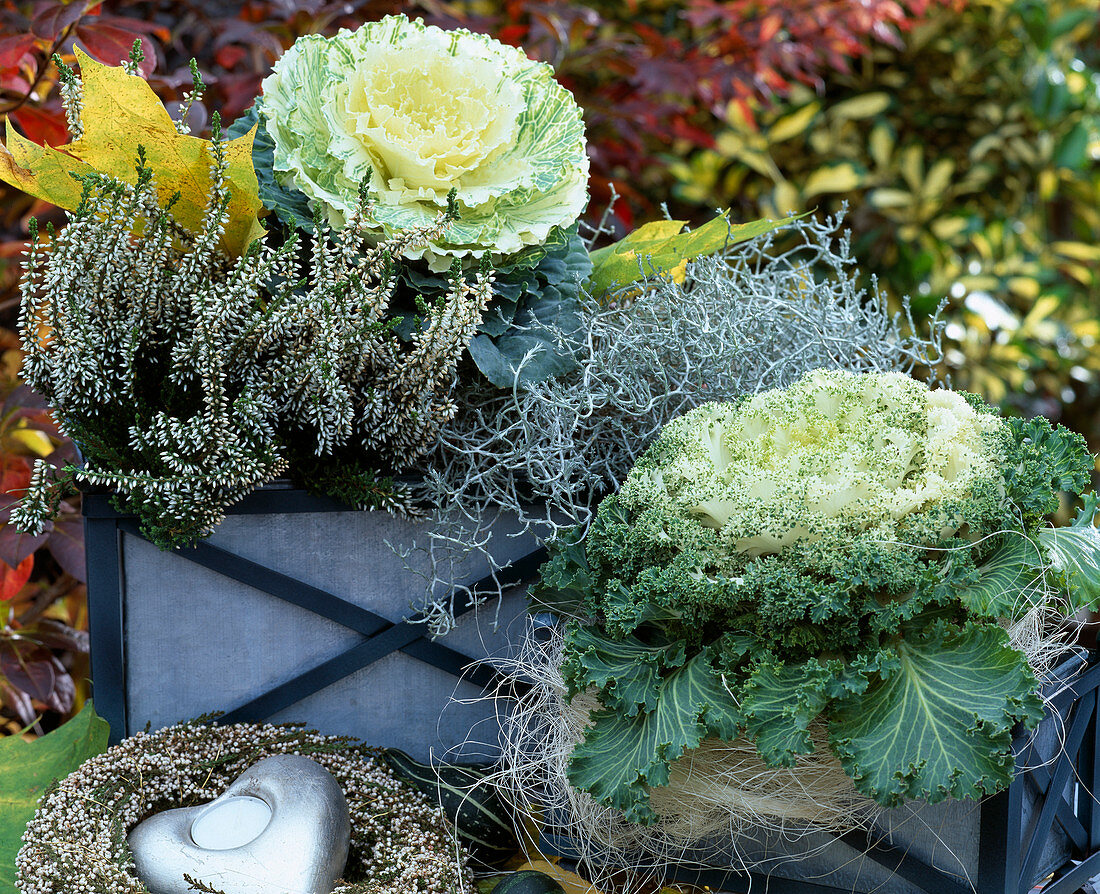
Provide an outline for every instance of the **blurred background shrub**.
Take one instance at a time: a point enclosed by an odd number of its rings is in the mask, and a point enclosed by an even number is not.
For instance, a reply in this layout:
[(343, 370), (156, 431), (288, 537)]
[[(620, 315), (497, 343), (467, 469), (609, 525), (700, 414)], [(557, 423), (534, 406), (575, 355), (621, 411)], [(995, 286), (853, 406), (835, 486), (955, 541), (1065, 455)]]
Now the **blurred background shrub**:
[(713, 147), (669, 159), (677, 201), (700, 209), (731, 203), (740, 216), (772, 215), (789, 210), (836, 209), (845, 201), (859, 264), (894, 296), (909, 294), (925, 312), (947, 298), (951, 346), (945, 366), (956, 384), (1025, 413), (1041, 413), (1087, 433), (1094, 449), (1100, 446), (1100, 349), (1100, 50), (1096, 0), (973, 0), (938, 10), (911, 29), (900, 44), (878, 44), (847, 71), (833, 71), (819, 90), (796, 84), (784, 101), (757, 105), (750, 116), (731, 106)]
[[(34, 140), (58, 144), (67, 139), (50, 56), (57, 51), (70, 61), (74, 43), (102, 62), (117, 64), (140, 38), (148, 79), (170, 108), (190, 86), (189, 60), (194, 56), (211, 91), (189, 119), (197, 133), (214, 108), (230, 121), (249, 105), (275, 58), (301, 34), (333, 31), (398, 11), (436, 23), (488, 32), (551, 64), (585, 110), (593, 172), (591, 216), (599, 217), (615, 188), (620, 196), (611, 220), (620, 233), (663, 212), (701, 222), (726, 205), (742, 220), (800, 210), (835, 211), (846, 202), (856, 258), (893, 298), (911, 294), (921, 315), (947, 300), (949, 348), (942, 373), (1013, 412), (1041, 413), (1087, 433), (1095, 451), (1100, 444), (1100, 0), (452, 0), (68, 0), (0, 0), (0, 116)], [(79, 707), (86, 691), (83, 584), (65, 539), (80, 535), (75, 513), (55, 537), (33, 544), (0, 529), (0, 731), (55, 724)], [(0, 186), (0, 347), (5, 375), (0, 440), (0, 491), (18, 489), (21, 463), (47, 449), (66, 450), (37, 401), (14, 378), (19, 356), (11, 332), (18, 303), (18, 261), (30, 216), (62, 222), (55, 209)]]

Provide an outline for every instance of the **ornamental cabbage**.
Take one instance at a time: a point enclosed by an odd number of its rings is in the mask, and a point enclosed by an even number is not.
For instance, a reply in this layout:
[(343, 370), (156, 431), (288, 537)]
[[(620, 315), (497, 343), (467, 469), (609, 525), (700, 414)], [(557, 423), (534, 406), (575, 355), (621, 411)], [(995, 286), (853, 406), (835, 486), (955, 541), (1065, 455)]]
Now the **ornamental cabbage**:
[(927, 388), (899, 374), (814, 371), (790, 386), (730, 403), (708, 403), (671, 422), (638, 461), (619, 492), (604, 499), (584, 540), (579, 532), (556, 545), (533, 594), (536, 609), (571, 615), (561, 667), (570, 695), (594, 688), (601, 704), (569, 762), (570, 782), (638, 823), (656, 822), (648, 789), (668, 784), (670, 764), (707, 737), (752, 740), (765, 763), (788, 766), (814, 748), (811, 727), (827, 730), (829, 745), (861, 792), (888, 807), (910, 798), (980, 797), (1007, 785), (1013, 776), (1012, 731), (1017, 722), (1033, 727), (1042, 715), (1035, 674), (1005, 629), (1033, 609), (1067, 614), (1100, 601), (1100, 536), (1092, 523), (1098, 501), (1090, 494), (1072, 526), (1051, 527), (1061, 490), (1076, 498), (1088, 484), (1093, 464), (1082, 437), (1042, 420), (1003, 419), (977, 398)]
[(260, 114), (275, 145), (274, 170), (282, 185), (300, 190), (325, 212), (330, 226), (341, 228), (355, 208), (363, 181), (374, 204), (372, 226), (380, 241), (403, 230), (429, 225), (446, 206), (449, 192), (455, 190), (460, 217), (438, 241), (407, 251), (406, 257), (426, 257), (436, 269), (447, 269), (454, 256), (508, 255), (545, 240), (554, 227), (566, 227), (577, 219), (587, 200), (588, 161), (581, 112), (567, 90), (558, 85), (549, 66), (529, 60), (521, 50), (464, 30), (445, 31), (399, 14), (329, 38), (311, 34), (296, 41), (264, 81)]
[(1007, 431), (997, 417), (978, 411), (960, 395), (949, 391), (931, 391), (901, 372), (861, 377), (834, 371), (814, 371), (787, 390), (766, 391), (735, 407), (709, 403), (671, 422), (662, 434), (661, 447), (639, 462), (622, 488), (621, 502), (632, 509), (662, 505), (667, 512), (693, 517), (706, 527), (718, 530), (731, 552), (753, 556), (776, 552), (792, 543), (868, 533), (881, 537), (934, 542), (956, 533), (962, 522), (959, 503), (989, 489), (998, 502), (1003, 494), (992, 481), (1008, 450)]

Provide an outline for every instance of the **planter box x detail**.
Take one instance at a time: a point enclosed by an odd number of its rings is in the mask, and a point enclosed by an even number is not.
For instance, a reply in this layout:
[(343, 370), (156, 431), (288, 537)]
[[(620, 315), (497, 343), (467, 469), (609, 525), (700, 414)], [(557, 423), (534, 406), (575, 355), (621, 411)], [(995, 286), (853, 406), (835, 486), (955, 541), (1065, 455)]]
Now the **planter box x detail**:
[[(141, 537), (136, 521), (115, 511), (107, 494), (87, 494), (84, 500), (93, 685), (97, 709), (110, 723), (115, 741), (151, 725), (153, 729), (213, 711), (226, 711), (221, 721), (305, 722), (330, 734), (351, 735), (368, 743), (397, 747), (423, 759), (432, 753), (494, 754), (498, 748), (494, 702), (480, 697), (497, 676), (486, 658), (506, 654), (508, 624), (523, 612), (523, 593), (507, 595), (498, 615), (494, 600), (473, 612), (456, 605), (460, 623), (449, 635), (434, 641), (410, 609), (421, 582), (385, 542), (408, 543), (417, 533), (415, 523), (381, 512), (360, 512), (298, 490), (273, 486), (253, 493), (234, 507), (212, 537), (192, 548), (164, 552)], [(496, 578), (517, 585), (532, 577), (545, 556), (532, 537), (510, 537), (504, 524), (494, 531), (495, 559), (512, 563)], [(478, 592), (490, 588), (489, 568), (472, 568), (460, 583)]]

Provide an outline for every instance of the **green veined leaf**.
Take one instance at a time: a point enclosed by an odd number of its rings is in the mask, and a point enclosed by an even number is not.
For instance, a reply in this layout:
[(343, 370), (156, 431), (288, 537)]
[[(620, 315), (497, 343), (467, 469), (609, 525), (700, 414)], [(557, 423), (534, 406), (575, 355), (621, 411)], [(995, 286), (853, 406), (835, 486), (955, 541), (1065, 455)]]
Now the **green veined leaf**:
[(977, 581), (956, 591), (957, 598), (972, 612), (991, 618), (1017, 618), (1032, 604), (1027, 595), (1041, 572), (1042, 558), (1037, 545), (1024, 535), (1008, 534), (1000, 545), (977, 569), (980, 575)]
[(532, 614), (542, 611), (550, 611), (567, 616), (582, 613), (585, 609), (595, 583), (595, 578), (588, 563), (582, 530), (579, 526), (557, 540), (550, 546), (550, 557), (540, 568), (538, 578), (527, 592), (531, 605), (529, 610)]
[(660, 668), (678, 668), (685, 662), (685, 647), (682, 641), (651, 646), (634, 637), (619, 640), (605, 636), (596, 628), (574, 625), (567, 633), (562, 671), (571, 695), (590, 687), (601, 689), (600, 698), (604, 705), (634, 717), (640, 710), (653, 711), (656, 707), (661, 685)]
[(585, 739), (575, 747), (569, 765), (568, 776), (573, 785), (592, 794), (599, 802), (620, 809), (629, 821), (649, 825), (658, 819), (649, 803), (647, 787), (668, 784), (670, 764), (708, 735), (728, 740), (737, 736), (742, 720), (740, 713), (709, 660), (708, 653), (702, 652), (680, 668), (662, 678), (656, 710), (629, 718), (617, 710), (604, 708), (591, 713), (592, 726), (586, 731)]
[(46, 788), (56, 780), (63, 778), (76, 769), (87, 759), (106, 750), (109, 730), (108, 724), (96, 715), (92, 703), (88, 701), (78, 715), (44, 737), (28, 742), (17, 736), (0, 737), (0, 889), (15, 890), (15, 857), (22, 844), (21, 837)]
[(724, 213), (691, 232), (681, 233), (686, 221), (655, 221), (643, 225), (615, 244), (591, 253), (593, 269), (587, 285), (591, 293), (598, 297), (651, 275), (674, 275), (675, 268), (680, 268), (679, 277), (683, 277), (682, 264), (686, 260), (714, 252), (728, 245), (736, 244), (783, 227), (796, 218), (785, 218), (778, 220), (760, 220), (739, 224), (730, 224)]
[(1054, 569), (1065, 574), (1068, 585), (1071, 605), (1074, 609), (1095, 608), (1100, 602), (1100, 530), (1089, 524), (1087, 525), (1040, 529), (1038, 535), (1040, 545), (1050, 559)]
[(866, 678), (859, 675), (845, 676), (843, 662), (835, 661), (824, 664), (812, 659), (804, 664), (790, 665), (762, 664), (755, 668), (743, 692), (741, 708), (746, 718), (745, 734), (755, 741), (757, 750), (768, 766), (793, 766), (796, 755), (812, 753), (814, 747), (808, 726), (823, 710), (830, 700), (848, 691), (859, 692), (866, 688)]
[(898, 642), (896, 660), (884, 658), (866, 693), (841, 700), (833, 710), (830, 731), (833, 747), (859, 790), (885, 806), (897, 806), (905, 798), (923, 798), (935, 803), (949, 796), (978, 798), (1007, 786), (1013, 777), (1012, 728), (1018, 720), (1032, 727), (1043, 717), (1042, 704), (1035, 694), (1036, 681), (1022, 654), (1008, 645), (1006, 632), (992, 624), (970, 624), (958, 631), (938, 621), (927, 627), (924, 638)]

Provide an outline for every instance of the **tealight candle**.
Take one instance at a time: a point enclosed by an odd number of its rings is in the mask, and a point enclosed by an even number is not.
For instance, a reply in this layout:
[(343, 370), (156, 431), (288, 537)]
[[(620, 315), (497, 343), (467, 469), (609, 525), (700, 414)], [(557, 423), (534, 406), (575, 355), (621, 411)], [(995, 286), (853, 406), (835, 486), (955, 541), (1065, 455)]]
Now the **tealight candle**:
[(198, 847), (211, 850), (227, 850), (243, 846), (258, 837), (269, 824), (272, 813), (270, 806), (262, 799), (250, 796), (234, 796), (217, 801), (195, 819), (190, 828), (191, 839)]

